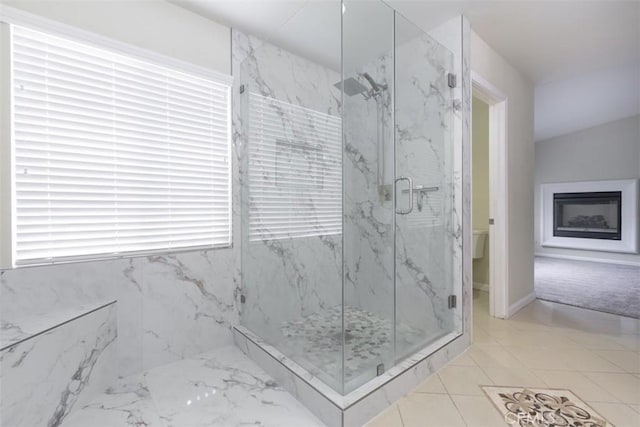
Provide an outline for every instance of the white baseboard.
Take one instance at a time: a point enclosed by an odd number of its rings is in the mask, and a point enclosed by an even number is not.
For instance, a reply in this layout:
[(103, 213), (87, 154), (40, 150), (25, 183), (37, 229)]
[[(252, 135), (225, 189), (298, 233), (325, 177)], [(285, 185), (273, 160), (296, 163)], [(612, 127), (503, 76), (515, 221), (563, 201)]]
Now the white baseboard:
[(473, 287), (474, 289), (486, 292), (489, 292), (490, 288), (488, 284), (485, 283), (473, 282)]
[(520, 310), (530, 303), (536, 300), (536, 296), (535, 292), (531, 292), (531, 293), (522, 298), (513, 304), (509, 306), (508, 318), (509, 317), (510, 317), (517, 313)]
[(573, 260), (594, 262), (612, 264), (625, 265), (636, 266), (640, 266), (640, 262), (631, 261), (614, 259), (600, 258), (580, 256), (559, 254), (553, 254), (536, 252), (534, 255), (537, 257), (546, 257), (551, 258)]

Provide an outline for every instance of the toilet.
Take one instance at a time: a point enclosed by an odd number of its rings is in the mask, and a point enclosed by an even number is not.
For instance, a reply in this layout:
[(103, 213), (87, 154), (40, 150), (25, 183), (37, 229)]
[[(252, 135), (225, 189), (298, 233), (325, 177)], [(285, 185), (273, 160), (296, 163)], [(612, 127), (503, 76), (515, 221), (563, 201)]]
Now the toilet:
[(472, 255), (473, 259), (480, 259), (484, 257), (485, 244), (485, 240), (487, 239), (488, 234), (488, 230), (474, 229), (473, 232), (473, 244)]

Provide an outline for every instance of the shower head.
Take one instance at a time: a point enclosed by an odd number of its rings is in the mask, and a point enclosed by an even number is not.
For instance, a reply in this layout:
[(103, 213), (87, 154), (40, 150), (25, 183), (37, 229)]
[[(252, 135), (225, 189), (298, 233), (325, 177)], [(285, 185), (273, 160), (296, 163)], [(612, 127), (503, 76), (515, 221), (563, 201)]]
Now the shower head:
[(347, 79), (334, 84), (334, 86), (341, 90), (343, 90), (345, 94), (349, 96), (353, 96), (359, 94), (366, 94), (367, 88), (363, 85), (356, 79), (352, 77), (347, 78)]

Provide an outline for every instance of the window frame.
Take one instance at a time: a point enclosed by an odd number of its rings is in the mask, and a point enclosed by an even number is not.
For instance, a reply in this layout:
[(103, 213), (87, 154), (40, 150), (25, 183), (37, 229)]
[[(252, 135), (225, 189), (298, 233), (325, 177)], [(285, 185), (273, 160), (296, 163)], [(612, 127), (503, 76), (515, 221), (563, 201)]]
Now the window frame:
[[(0, 269), (25, 268), (42, 265), (60, 264), (161, 255), (175, 254), (198, 251), (233, 248), (234, 233), (233, 208), (234, 201), (233, 180), (234, 161), (232, 138), (232, 99), (233, 77), (229, 75), (170, 57), (71, 26), (34, 15), (8, 6), (0, 5)], [(226, 110), (226, 154), (228, 161), (227, 185), (228, 197), (227, 227), (229, 232), (227, 242), (217, 244), (121, 252), (41, 259), (34, 262), (16, 263), (16, 218), (15, 157), (13, 71), (12, 66), (13, 46), (12, 25), (19, 26), (57, 36), (146, 62), (227, 85), (228, 92)]]

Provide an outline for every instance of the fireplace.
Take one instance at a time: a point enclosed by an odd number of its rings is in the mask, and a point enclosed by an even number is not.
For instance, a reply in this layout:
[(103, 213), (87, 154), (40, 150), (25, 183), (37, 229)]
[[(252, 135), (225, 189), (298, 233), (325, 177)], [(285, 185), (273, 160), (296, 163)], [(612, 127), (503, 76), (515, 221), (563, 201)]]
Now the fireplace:
[(591, 181), (557, 183), (546, 183), (541, 185), (541, 197), (540, 246), (550, 247), (597, 251), (629, 253), (638, 253), (639, 243), (639, 179), (628, 179), (626, 180)]
[(563, 237), (598, 239), (620, 240), (622, 235), (621, 229), (622, 225), (621, 215), (622, 209), (622, 192), (618, 191), (598, 192), (553, 193), (553, 235)]

